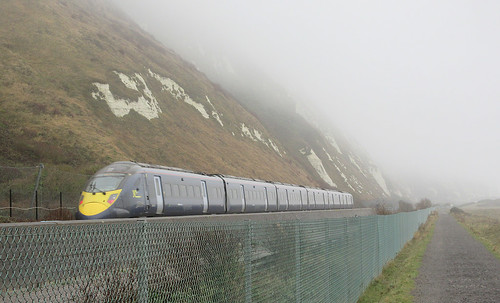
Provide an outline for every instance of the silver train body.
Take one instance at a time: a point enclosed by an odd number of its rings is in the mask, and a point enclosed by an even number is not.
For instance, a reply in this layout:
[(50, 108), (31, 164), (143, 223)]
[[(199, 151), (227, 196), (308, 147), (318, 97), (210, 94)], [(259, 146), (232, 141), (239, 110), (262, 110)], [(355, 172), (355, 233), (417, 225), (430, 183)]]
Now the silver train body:
[(231, 176), (202, 174), (179, 169), (132, 162), (116, 162), (98, 171), (88, 182), (82, 194), (77, 215), (78, 219), (91, 219), (154, 216), (166, 216), (241, 213), (334, 209), (353, 208), (353, 198), (351, 194), (343, 192), (241, 178)]

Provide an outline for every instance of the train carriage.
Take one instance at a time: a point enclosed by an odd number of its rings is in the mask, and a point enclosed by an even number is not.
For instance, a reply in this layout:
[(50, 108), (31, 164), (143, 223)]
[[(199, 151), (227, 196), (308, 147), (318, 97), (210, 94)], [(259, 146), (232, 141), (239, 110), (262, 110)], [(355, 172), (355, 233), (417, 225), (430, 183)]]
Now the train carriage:
[(93, 219), (123, 217), (162, 216), (192, 215), (234, 213), (248, 213), (282, 211), (317, 210), (325, 209), (352, 208), (353, 204), (352, 194), (328, 190), (278, 183), (220, 175), (211, 175), (174, 168), (131, 162), (116, 162), (98, 171), (88, 182), (81, 196), (77, 217), (81, 219)]

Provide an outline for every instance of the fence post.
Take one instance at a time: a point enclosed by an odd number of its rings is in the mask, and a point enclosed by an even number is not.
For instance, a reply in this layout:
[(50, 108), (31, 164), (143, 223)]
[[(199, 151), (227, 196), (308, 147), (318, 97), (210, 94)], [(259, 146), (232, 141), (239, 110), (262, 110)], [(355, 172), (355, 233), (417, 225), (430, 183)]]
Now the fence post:
[(36, 198), (35, 196), (38, 189), (42, 172), (42, 170), (44, 167), (44, 166), (41, 162), (39, 165), (39, 169), (37, 178), (34, 191), (33, 197), (31, 205), (32, 208), (34, 203), (33, 203)]
[(138, 220), (138, 244), (137, 242), (138, 248), (137, 258), (138, 260), (138, 303), (144, 303), (148, 302), (148, 290), (148, 268), (147, 264), (148, 260), (147, 239), (147, 221), (143, 220)]
[(331, 230), (332, 228), (332, 220), (325, 220), (326, 236), (327, 236), (326, 241), (327, 252), (325, 256), (328, 266), (328, 299), (330, 303), (335, 301), (334, 294), (335, 296), (334, 289), (335, 276), (334, 271), (335, 271), (334, 264), (335, 260), (334, 256), (333, 241), (333, 235)]
[(9, 213), (11, 219), (12, 217), (12, 189), (9, 189)]
[(62, 220), (63, 219), (62, 216), (63, 218), (62, 213), (62, 192), (60, 192), (60, 199), (59, 203), (60, 201), (59, 214), (59, 220)]
[(295, 293), (296, 301), (297, 303), (302, 301), (301, 298), (300, 286), (301, 284), (301, 249), (300, 232), (301, 222), (297, 221), (295, 225), (295, 274), (296, 272), (295, 279)]
[(362, 217), (356, 217), (359, 221), (360, 244), (360, 278), (359, 282), (360, 290), (359, 296), (361, 296), (365, 288), (364, 281), (364, 276), (363, 257), (363, 251), (364, 253), (363, 246), (363, 240), (364, 242), (363, 235), (363, 230)]
[(252, 247), (251, 248), (252, 243), (251, 239), (252, 235), (252, 221), (246, 219), (246, 233), (244, 253), (245, 273), (245, 302), (248, 303), (252, 302), (252, 283), (251, 279), (252, 279), (251, 257)]
[(39, 218), (38, 207), (38, 191), (35, 191), (35, 218), (37, 222)]

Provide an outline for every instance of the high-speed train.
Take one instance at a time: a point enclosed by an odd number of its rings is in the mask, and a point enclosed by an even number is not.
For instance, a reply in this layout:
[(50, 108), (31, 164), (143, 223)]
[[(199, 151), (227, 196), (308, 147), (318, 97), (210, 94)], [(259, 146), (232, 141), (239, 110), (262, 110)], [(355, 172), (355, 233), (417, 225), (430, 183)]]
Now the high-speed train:
[(350, 208), (354, 207), (352, 194), (331, 190), (321, 189), (221, 175), (213, 175), (198, 173), (180, 169), (133, 162), (116, 162), (99, 170), (88, 182), (80, 198), (77, 218), (84, 219), (118, 218), (152, 216), (167, 216), (213, 214), (289, 211)]

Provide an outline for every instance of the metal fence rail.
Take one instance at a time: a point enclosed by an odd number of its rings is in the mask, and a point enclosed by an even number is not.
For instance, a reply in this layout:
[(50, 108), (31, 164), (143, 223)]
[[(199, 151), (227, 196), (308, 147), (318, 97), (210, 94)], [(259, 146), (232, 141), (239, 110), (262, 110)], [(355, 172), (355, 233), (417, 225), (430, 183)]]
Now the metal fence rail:
[(392, 215), (311, 220), (256, 221), (252, 220), (225, 222), (193, 222), (148, 220), (103, 222), (94, 224), (35, 224), (0, 226), (0, 301), (5, 302), (258, 302), (354, 302), (387, 262), (393, 258), (427, 218), (432, 209)]

